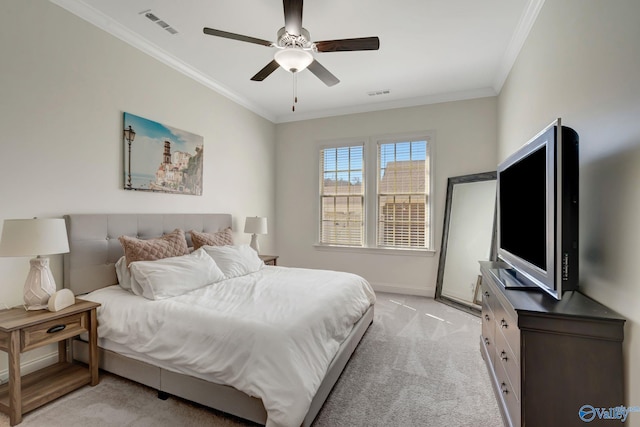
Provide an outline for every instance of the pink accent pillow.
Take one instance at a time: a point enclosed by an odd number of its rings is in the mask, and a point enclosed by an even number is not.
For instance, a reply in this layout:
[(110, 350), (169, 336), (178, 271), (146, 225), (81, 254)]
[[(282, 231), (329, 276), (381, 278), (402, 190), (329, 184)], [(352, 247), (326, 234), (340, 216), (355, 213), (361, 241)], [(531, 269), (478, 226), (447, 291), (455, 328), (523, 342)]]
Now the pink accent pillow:
[(211, 233), (198, 232), (194, 230), (190, 231), (192, 242), (193, 242), (194, 250), (196, 250), (203, 246), (218, 246), (233, 245), (233, 239), (231, 227), (219, 232)]
[(144, 240), (122, 235), (118, 238), (123, 248), (128, 266), (135, 261), (151, 261), (171, 257), (184, 255), (189, 253), (184, 231), (176, 228), (173, 232), (166, 234), (159, 238)]

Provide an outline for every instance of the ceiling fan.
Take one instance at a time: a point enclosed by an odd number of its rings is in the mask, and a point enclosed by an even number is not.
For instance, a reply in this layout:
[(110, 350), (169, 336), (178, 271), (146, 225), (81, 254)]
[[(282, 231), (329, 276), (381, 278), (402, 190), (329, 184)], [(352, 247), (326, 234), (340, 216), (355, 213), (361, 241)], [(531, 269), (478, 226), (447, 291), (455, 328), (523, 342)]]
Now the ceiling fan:
[(333, 86), (340, 81), (313, 57), (312, 52), (329, 52), (375, 50), (379, 50), (379, 37), (371, 37), (331, 40), (312, 42), (308, 31), (302, 27), (302, 20), (303, 0), (283, 0), (284, 16), (285, 25), (277, 31), (277, 41), (273, 42), (248, 36), (228, 32), (205, 27), (202, 31), (206, 34), (276, 48), (276, 52), (273, 60), (250, 79), (254, 81), (262, 81), (280, 67), (294, 74), (307, 68), (323, 82), (328, 86)]

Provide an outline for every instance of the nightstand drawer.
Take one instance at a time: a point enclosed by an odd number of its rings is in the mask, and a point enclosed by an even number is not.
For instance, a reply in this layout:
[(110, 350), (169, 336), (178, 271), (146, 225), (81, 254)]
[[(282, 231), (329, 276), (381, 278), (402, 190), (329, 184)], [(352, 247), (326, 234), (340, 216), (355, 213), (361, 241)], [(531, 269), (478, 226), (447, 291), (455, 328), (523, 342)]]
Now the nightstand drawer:
[(58, 342), (64, 339), (70, 338), (88, 330), (88, 312), (82, 312), (59, 319), (56, 319), (26, 328), (21, 331), (21, 351), (26, 351), (48, 344)]

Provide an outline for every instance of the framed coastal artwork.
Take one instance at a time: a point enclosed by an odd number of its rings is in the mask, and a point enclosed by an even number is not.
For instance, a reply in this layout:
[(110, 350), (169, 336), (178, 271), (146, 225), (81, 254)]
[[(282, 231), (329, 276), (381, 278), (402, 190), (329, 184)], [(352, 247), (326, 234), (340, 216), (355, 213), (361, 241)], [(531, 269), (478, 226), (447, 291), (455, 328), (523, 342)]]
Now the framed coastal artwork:
[(193, 195), (202, 195), (203, 159), (203, 137), (135, 115), (125, 112), (123, 137), (124, 151), (124, 190), (131, 190)]

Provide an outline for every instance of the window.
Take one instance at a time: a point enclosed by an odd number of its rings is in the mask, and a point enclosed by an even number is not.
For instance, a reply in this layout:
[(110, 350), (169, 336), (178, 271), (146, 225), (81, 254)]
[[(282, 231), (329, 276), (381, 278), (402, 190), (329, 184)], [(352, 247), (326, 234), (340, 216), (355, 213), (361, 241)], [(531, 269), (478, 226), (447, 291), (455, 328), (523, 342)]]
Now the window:
[(428, 211), (427, 207), (428, 185), (428, 172), (427, 141), (417, 141), (378, 143), (378, 162), (377, 207), (378, 216), (377, 227), (377, 245), (381, 247), (408, 248), (428, 248)]
[(330, 146), (320, 147), (319, 245), (385, 249), (409, 249), (420, 250), (431, 249), (430, 206), (430, 150), (432, 136), (424, 135), (415, 138), (397, 137), (353, 143), (336, 142)]
[(364, 246), (364, 212), (363, 151), (364, 145), (358, 145), (321, 149), (320, 156), (321, 181), (320, 188), (321, 209), (320, 232), (320, 244), (355, 246)]

